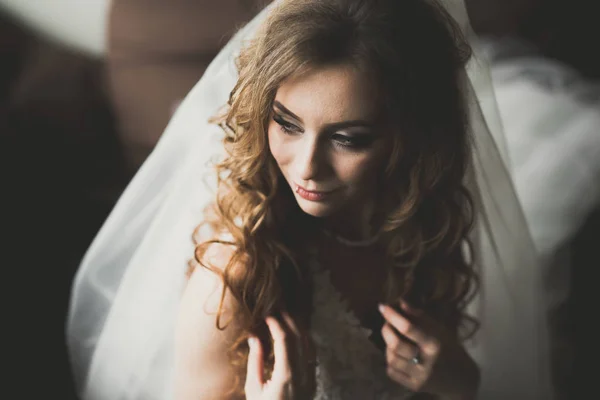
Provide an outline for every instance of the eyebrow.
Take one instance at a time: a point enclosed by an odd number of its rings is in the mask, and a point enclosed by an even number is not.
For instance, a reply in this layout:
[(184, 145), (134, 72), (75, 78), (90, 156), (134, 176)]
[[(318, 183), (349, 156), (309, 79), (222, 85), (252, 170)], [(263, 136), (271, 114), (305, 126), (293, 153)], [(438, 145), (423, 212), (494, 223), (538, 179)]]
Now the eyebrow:
[[(338, 130), (353, 127), (357, 127), (374, 128), (376, 125), (373, 121), (362, 120), (351, 120), (339, 122), (334, 123), (326, 124), (324, 130)], [(281, 103), (279, 101), (275, 100), (273, 104), (279, 111), (285, 114), (299, 122), (303, 124), (303, 120), (287, 108)]]

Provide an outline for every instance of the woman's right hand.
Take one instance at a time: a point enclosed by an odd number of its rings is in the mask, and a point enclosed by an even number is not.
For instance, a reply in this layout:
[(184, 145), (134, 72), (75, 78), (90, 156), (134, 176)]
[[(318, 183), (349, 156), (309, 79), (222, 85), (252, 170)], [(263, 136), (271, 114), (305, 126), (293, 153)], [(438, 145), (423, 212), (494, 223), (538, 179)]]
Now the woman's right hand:
[(293, 400), (298, 398), (302, 388), (297, 387), (297, 375), (301, 371), (294, 371), (292, 365), (298, 364), (289, 357), (300, 351), (301, 336), (296, 326), (288, 314), (284, 314), (283, 318), (288, 327), (287, 332), (275, 318), (269, 316), (266, 321), (273, 340), (274, 366), (271, 379), (265, 382), (263, 374), (264, 368), (264, 352), (260, 342), (255, 336), (249, 339), (249, 350), (245, 388), (246, 400)]

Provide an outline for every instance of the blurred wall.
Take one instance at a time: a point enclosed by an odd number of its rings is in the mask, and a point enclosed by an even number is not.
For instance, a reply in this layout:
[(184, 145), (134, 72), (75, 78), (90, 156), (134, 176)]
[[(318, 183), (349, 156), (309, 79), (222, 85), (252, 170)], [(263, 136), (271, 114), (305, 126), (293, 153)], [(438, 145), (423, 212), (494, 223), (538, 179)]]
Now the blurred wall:
[(110, 0), (0, 0), (0, 8), (34, 30), (52, 40), (61, 42), (72, 48), (94, 55), (100, 55), (104, 53), (106, 45), (106, 21)]

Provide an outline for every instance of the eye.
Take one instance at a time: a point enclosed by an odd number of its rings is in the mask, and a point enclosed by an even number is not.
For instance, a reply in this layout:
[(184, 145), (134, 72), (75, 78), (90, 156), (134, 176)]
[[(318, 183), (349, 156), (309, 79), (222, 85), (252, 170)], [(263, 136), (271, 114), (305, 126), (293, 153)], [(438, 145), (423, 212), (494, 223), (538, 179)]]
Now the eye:
[(355, 136), (351, 136), (340, 134), (331, 135), (335, 145), (343, 148), (355, 150), (359, 150), (364, 149), (368, 147), (372, 144), (375, 139), (376, 138), (372, 135), (367, 134)]
[(301, 129), (298, 127), (286, 121), (278, 115), (274, 113), (273, 117), (273, 120), (277, 123), (279, 127), (282, 132), (289, 135), (294, 134), (301, 133)]
[(341, 146), (348, 147), (353, 147), (354, 145), (354, 141), (350, 137), (343, 135), (334, 135), (334, 140), (336, 144)]

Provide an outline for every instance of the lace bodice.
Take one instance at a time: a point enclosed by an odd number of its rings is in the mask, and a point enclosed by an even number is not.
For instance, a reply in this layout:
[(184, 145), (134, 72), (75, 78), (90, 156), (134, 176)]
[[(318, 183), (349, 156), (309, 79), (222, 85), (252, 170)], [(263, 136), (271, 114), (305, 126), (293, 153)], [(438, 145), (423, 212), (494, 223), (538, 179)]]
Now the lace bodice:
[(321, 267), (316, 258), (312, 257), (311, 261), (314, 289), (313, 301), (314, 309), (311, 319), (311, 335), (314, 341), (317, 355), (316, 380), (316, 400), (369, 400), (408, 399), (412, 393), (389, 379), (386, 374), (385, 365), (385, 356), (369, 339), (371, 331), (361, 326), (359, 320), (339, 293), (332, 284), (329, 271)]

